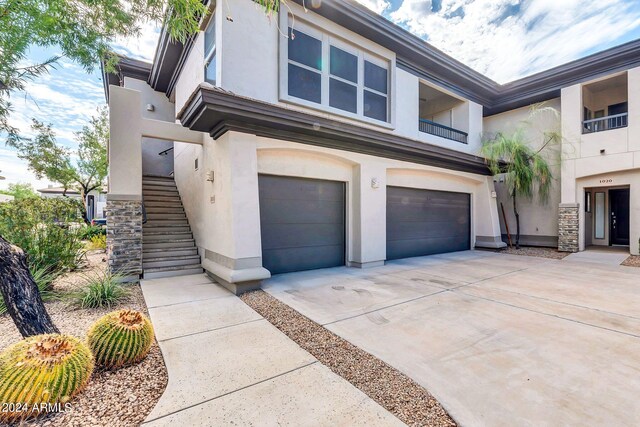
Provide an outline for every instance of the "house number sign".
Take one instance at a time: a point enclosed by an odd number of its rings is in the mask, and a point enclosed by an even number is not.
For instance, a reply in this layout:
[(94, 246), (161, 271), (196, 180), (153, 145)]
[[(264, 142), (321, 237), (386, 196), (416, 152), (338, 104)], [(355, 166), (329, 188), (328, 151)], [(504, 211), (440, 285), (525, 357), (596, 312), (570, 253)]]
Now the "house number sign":
[(604, 184), (613, 183), (613, 179), (609, 178), (605, 178), (607, 179), (600, 179), (599, 182), (600, 184)]

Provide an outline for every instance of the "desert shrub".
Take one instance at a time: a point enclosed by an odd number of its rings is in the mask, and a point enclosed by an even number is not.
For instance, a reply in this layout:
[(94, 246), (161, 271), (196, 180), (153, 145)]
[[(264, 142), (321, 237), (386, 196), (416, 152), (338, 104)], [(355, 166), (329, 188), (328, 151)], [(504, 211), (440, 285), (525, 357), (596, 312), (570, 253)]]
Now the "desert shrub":
[(69, 294), (72, 304), (82, 309), (92, 308), (111, 307), (126, 299), (130, 293), (121, 282), (121, 277), (108, 271), (103, 271), (90, 274), (84, 276), (84, 283), (78, 291)]
[[(94, 369), (93, 355), (85, 343), (74, 337), (56, 334), (33, 336), (11, 345), (0, 356), (0, 402), (8, 405), (6, 410), (0, 411), (0, 422), (13, 422), (47, 413), (32, 410), (36, 404), (65, 404), (85, 387)], [(25, 405), (26, 411), (15, 410), (15, 405)]]
[(54, 271), (76, 268), (81, 253), (82, 245), (79, 233), (78, 223), (82, 222), (80, 202), (74, 199), (62, 198), (27, 198), (29, 199), (16, 200), (0, 204), (0, 234), (11, 243), (23, 249), (27, 254), (31, 265), (47, 265)]
[(87, 340), (89, 347), (93, 353), (97, 365), (109, 369), (117, 368), (139, 362), (148, 354), (154, 338), (154, 332), (150, 320), (140, 312), (133, 310), (120, 310), (105, 315), (93, 324), (88, 333)]
[(106, 235), (96, 235), (92, 237), (91, 237), (89, 242), (87, 243), (86, 248), (89, 250), (105, 250), (106, 248)]
[(83, 240), (91, 240), (94, 236), (106, 235), (106, 228), (99, 226), (85, 226), (87, 227), (82, 227), (79, 231), (80, 238)]
[[(59, 276), (58, 272), (52, 270), (50, 266), (44, 266), (36, 265), (30, 267), (30, 271), (38, 288), (43, 301), (47, 301), (53, 298), (53, 291), (51, 285), (54, 280)], [(6, 313), (7, 309), (2, 296), (0, 294), (0, 315)]]

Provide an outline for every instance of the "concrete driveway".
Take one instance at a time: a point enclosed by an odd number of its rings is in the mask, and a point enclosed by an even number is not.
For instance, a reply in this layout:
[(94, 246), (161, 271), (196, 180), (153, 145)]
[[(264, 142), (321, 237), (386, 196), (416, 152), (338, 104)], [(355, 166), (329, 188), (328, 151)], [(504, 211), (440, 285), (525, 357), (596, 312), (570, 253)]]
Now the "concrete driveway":
[(330, 330), (397, 368), (427, 388), (462, 426), (638, 425), (640, 412), (640, 270), (629, 267), (612, 266), (576, 261), (560, 261), (476, 251), (468, 251), (392, 262), (384, 266), (366, 270), (339, 268), (288, 274), (273, 277), (263, 285), (266, 291)]

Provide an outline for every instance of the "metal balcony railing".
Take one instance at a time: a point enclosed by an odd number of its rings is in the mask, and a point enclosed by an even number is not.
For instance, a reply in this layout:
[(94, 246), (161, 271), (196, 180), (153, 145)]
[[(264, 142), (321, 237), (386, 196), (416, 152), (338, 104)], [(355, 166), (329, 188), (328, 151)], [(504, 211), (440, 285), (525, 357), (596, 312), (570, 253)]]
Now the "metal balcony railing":
[(449, 127), (439, 124), (429, 120), (423, 119), (419, 119), (419, 131), (451, 140), (462, 143), (467, 144), (468, 133)]
[(609, 130), (620, 128), (627, 127), (628, 123), (628, 113), (622, 113), (599, 118), (588, 120), (583, 121), (583, 129), (582, 133), (585, 134), (604, 131)]

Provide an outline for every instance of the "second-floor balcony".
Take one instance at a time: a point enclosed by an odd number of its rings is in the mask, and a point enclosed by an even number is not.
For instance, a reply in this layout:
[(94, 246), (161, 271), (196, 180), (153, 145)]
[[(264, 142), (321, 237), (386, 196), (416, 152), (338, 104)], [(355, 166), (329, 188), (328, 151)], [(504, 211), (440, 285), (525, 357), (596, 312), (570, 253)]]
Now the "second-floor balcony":
[(468, 133), (464, 132), (426, 119), (419, 119), (419, 131), (444, 138), (462, 143), (467, 144)]
[(628, 123), (628, 114), (626, 111), (625, 113), (617, 114), (604, 117), (587, 120), (583, 121), (583, 134), (598, 132), (621, 128), (627, 127)]

